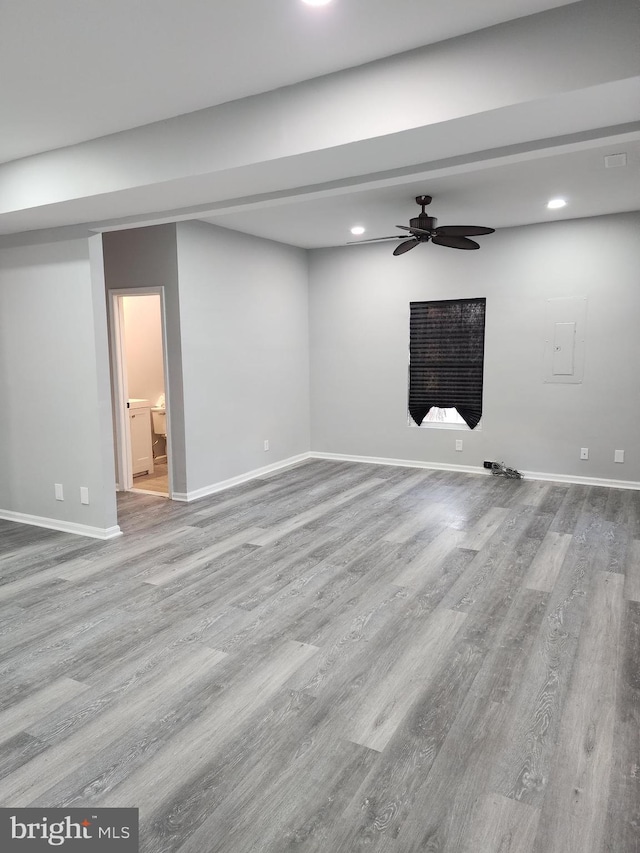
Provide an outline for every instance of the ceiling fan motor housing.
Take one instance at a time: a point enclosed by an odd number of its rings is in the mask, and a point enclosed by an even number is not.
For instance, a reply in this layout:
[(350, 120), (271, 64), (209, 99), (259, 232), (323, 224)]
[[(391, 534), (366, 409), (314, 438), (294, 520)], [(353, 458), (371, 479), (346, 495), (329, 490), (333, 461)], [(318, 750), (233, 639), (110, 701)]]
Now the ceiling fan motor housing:
[(429, 216), (422, 213), (418, 216), (410, 219), (410, 227), (428, 231), (435, 231), (437, 227), (437, 218)]

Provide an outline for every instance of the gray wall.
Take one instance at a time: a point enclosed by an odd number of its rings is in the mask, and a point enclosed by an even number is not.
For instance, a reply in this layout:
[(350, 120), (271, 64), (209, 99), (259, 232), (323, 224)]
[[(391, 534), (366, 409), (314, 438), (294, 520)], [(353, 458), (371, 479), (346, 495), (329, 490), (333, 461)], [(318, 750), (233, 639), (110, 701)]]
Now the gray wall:
[[(177, 224), (178, 265), (180, 298), (188, 488), (192, 492), (309, 450), (309, 398), (307, 254), (302, 250), (251, 237), (200, 222), (186, 222)], [(262, 450), (265, 438), (271, 443), (269, 453)]]
[[(111, 412), (106, 349), (106, 321), (99, 237), (35, 242), (43, 237), (32, 236), (33, 244), (25, 237), (21, 245), (0, 247), (0, 488), (0, 511), (25, 514), (108, 530), (116, 525), (115, 489), (111, 435)], [(54, 499), (54, 482), (64, 485), (64, 503)], [(80, 486), (89, 488), (90, 505), (80, 505)]]
[[(308, 450), (476, 466), (485, 458), (499, 458), (523, 470), (640, 482), (637, 424), (640, 420), (640, 336), (636, 330), (640, 309), (640, 214), (636, 213), (503, 230), (484, 239), (481, 251), (468, 254), (430, 245), (393, 259), (390, 244), (321, 250), (309, 253), (195, 222), (104, 235), (105, 269), (110, 287), (166, 286), (167, 292), (174, 424), (182, 425), (183, 490), (192, 492)], [(0, 510), (108, 529), (116, 524), (106, 324), (101, 237), (34, 236), (0, 247)], [(476, 296), (487, 297), (484, 428), (475, 432), (411, 428), (407, 425), (406, 400), (409, 301)], [(588, 296), (584, 382), (579, 385), (550, 385), (542, 382), (546, 300), (553, 297)], [(79, 505), (79, 486), (89, 487), (91, 504)], [(54, 501), (53, 483), (65, 486), (65, 502)], [(625, 449), (625, 464), (612, 463), (615, 448)], [(578, 459), (581, 446), (591, 449), (588, 463)], [(463, 437), (463, 453), (455, 453), (454, 441)], [(272, 449), (265, 454), (261, 443), (268, 438)]]
[[(502, 230), (482, 239), (481, 251), (465, 252), (428, 245), (397, 258), (391, 255), (393, 243), (312, 251), (310, 256), (311, 446), (314, 451), (480, 466), (484, 459), (500, 459), (517, 468), (535, 472), (639, 481), (640, 365), (640, 214), (635, 213)], [(419, 428), (407, 426), (408, 313), (410, 301), (482, 296), (487, 299), (483, 430), (479, 431)], [(571, 296), (588, 296), (584, 382), (578, 385), (544, 384), (543, 375), (546, 299)], [(613, 464), (614, 449), (625, 449), (625, 464)], [(590, 461), (579, 461), (580, 447), (589, 447)], [(455, 440), (463, 438), (463, 452), (455, 452)]]
[(183, 493), (187, 492), (184, 415), (182, 352), (175, 223), (103, 234), (104, 265), (107, 289), (158, 287), (163, 286), (165, 290), (165, 304), (169, 385), (167, 400), (170, 411), (171, 447), (171, 460), (174, 492)]

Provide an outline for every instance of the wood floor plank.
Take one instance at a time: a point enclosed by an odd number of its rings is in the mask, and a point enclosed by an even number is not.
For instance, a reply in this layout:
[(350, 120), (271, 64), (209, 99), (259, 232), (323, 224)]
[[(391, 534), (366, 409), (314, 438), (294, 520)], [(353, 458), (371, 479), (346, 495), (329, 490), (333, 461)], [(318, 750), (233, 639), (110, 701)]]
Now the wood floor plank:
[(578, 523), (578, 520), (583, 509), (588, 493), (588, 486), (577, 485), (567, 490), (561, 503), (557, 510), (551, 526), (552, 530), (562, 533), (573, 533)]
[(526, 582), (527, 588), (548, 592), (552, 591), (568, 549), (571, 543), (571, 535), (551, 531), (546, 534), (531, 566)]
[(625, 585), (624, 589), (625, 599), (633, 601), (640, 602), (640, 540), (634, 539), (631, 545), (625, 567)]
[(491, 794), (483, 797), (472, 819), (467, 838), (461, 848), (461, 853), (516, 853), (532, 853), (539, 817), (539, 810), (499, 795)]
[(551, 483), (550, 487), (541, 500), (538, 505), (538, 511), (554, 515), (554, 522), (558, 513), (572, 487), (565, 484)]
[(618, 671), (616, 691), (616, 714), (614, 736), (611, 758), (611, 772), (607, 803), (607, 812), (602, 853), (616, 853), (620, 851), (634, 851), (640, 849), (640, 623), (640, 602), (626, 602), (623, 627), (623, 656)]
[(633, 545), (633, 540), (629, 535), (627, 527), (618, 521), (611, 521), (606, 519), (606, 513), (602, 514), (602, 520), (601, 533), (595, 546), (596, 552), (595, 564), (598, 571), (625, 574), (625, 570), (629, 560), (629, 553)]
[(526, 480), (523, 484), (524, 488), (521, 493), (519, 499), (524, 504), (530, 506), (539, 507), (546, 499), (552, 487), (552, 483), (539, 480)]
[[(485, 672), (479, 681), (484, 687), (472, 690), (472, 698), (464, 701), (484, 659), (478, 648), (465, 642), (456, 644), (448, 664), (428, 690), (413, 707), (382, 754), (380, 766), (373, 770), (329, 840), (328, 849), (349, 851), (374, 848), (387, 849), (385, 842), (389, 841), (392, 849), (396, 849), (393, 840), (404, 821), (411, 821), (411, 815), (428, 815), (434, 819), (421, 827), (413, 825), (400, 849), (413, 849), (409, 840), (415, 834), (421, 840), (415, 849), (429, 848), (422, 834), (427, 833), (429, 843), (451, 837), (451, 851), (458, 851), (453, 830), (452, 792), (461, 784), (465, 793), (460, 802), (461, 815), (470, 810), (479, 779), (486, 778), (491, 763), (487, 760), (500, 742), (507, 707), (487, 700), (496, 679), (495, 659), (487, 659)], [(531, 607), (518, 605), (511, 609), (512, 617), (505, 621), (502, 633), (495, 637), (496, 657), (501, 658), (504, 637), (518, 636), (530, 619)], [(437, 774), (439, 781), (421, 797), (420, 790), (435, 759), (443, 769)], [(514, 659), (509, 671), (511, 677), (516, 681), (529, 649), (527, 642), (520, 642), (520, 660)], [(470, 733), (478, 737), (478, 748), (488, 732), (492, 733), (486, 744), (487, 754), (480, 753), (469, 768), (469, 756), (478, 752), (469, 741)], [(539, 593), (526, 591), (524, 595), (539, 613)], [(448, 745), (442, 758), (438, 754), (444, 740)], [(502, 682), (503, 693), (510, 694), (509, 686)], [(461, 832), (465, 824), (458, 819), (457, 823)]]
[[(319, 655), (302, 668), (294, 680), (295, 687), (313, 696), (343, 697), (352, 692), (351, 683), (359, 684), (366, 694), (365, 682), (375, 682), (377, 670), (371, 670), (370, 657), (386, 656), (392, 667), (395, 655), (401, 655), (411, 640), (413, 619), (417, 622), (417, 629), (436, 608), (447, 590), (465, 570), (474, 552), (458, 551), (451, 554), (441, 575), (419, 590), (409, 592), (387, 582), (392, 573), (387, 571), (388, 560), (383, 559), (354, 583), (335, 587), (338, 595), (327, 609), (322, 609), (310, 619), (306, 614), (297, 636), (322, 647)], [(339, 698), (331, 699), (331, 705), (337, 705)], [(381, 552), (380, 546), (376, 546), (373, 550)]]
[(25, 732), (21, 732), (0, 744), (0, 779), (5, 778), (25, 764), (47, 749), (47, 745), (33, 736)]
[(460, 547), (462, 542), (466, 537), (465, 533), (454, 528), (446, 527), (412, 560), (394, 580), (394, 583), (400, 586), (418, 587), (423, 586), (429, 577), (433, 577), (439, 572), (443, 562), (453, 549)]
[(600, 573), (595, 581), (579, 644), (576, 663), (560, 729), (548, 790), (542, 805), (540, 827), (534, 849), (539, 853), (600, 853), (604, 839), (607, 799), (611, 769), (615, 716), (617, 668), (621, 643), (624, 579), (620, 574)]
[[(220, 786), (215, 784), (214, 767), (212, 775), (199, 777), (172, 806), (169, 820), (160, 812), (152, 823), (148, 850), (161, 849), (161, 842), (173, 828), (170, 821), (183, 821), (185, 813), (197, 823), (204, 812), (204, 819), (196, 831), (190, 833), (179, 849), (183, 853), (206, 850), (212, 853), (225, 853), (231, 848), (239, 850), (259, 850), (263, 853), (279, 853), (284, 850), (328, 850), (327, 838), (340, 812), (343, 799), (351, 797), (375, 760), (377, 753), (328, 735), (327, 726), (313, 716), (313, 706), (309, 714), (309, 726), (305, 737), (297, 743), (271, 743), (266, 749), (271, 767), (276, 769), (276, 773), (269, 773), (268, 767), (254, 765), (247, 769), (253, 777), (259, 780), (256, 785), (239, 785), (227, 791), (227, 796), (215, 797)], [(278, 815), (275, 820), (265, 821), (264, 814)], [(208, 797), (200, 795), (203, 789), (208, 792)]]
[[(195, 726), (211, 716), (211, 706), (223, 700), (223, 695), (239, 695), (245, 674), (231, 655), (212, 671), (212, 679), (203, 679), (189, 685), (188, 693), (175, 694), (164, 703), (149, 710), (147, 714), (131, 720), (128, 729), (116, 740), (93, 749), (73, 772), (44, 793), (38, 800), (43, 803), (58, 802), (67, 806), (97, 804), (131, 776), (165, 754), (176, 734), (189, 726)], [(218, 780), (221, 774), (229, 775), (229, 785), (233, 786), (239, 763), (249, 759), (263, 760), (266, 747), (272, 743), (275, 736), (272, 729), (274, 709), (269, 703), (256, 702), (249, 714), (250, 723), (246, 726), (240, 725), (238, 738), (222, 738), (222, 753), (214, 755), (208, 764), (206, 754), (201, 755), (201, 762), (193, 766), (193, 784), (211, 769)], [(302, 711), (307, 706), (306, 697), (292, 697), (278, 694), (290, 711)], [(246, 666), (259, 671), (270, 656), (261, 651), (250, 661), (244, 661)], [(179, 796), (183, 780), (176, 777), (171, 801), (180, 807)], [(292, 717), (284, 712), (282, 721), (285, 728), (282, 737), (288, 739)], [(228, 744), (230, 748), (229, 767), (223, 753)], [(253, 748), (257, 750), (256, 756), (245, 754)], [(262, 726), (264, 731), (256, 732), (254, 726)], [(191, 775), (185, 784), (191, 788)], [(179, 667), (178, 660), (170, 662)], [(147, 811), (147, 817), (151, 820), (151, 812)], [(161, 813), (167, 815), (161, 806)]]
[(75, 561), (69, 561), (64, 569), (58, 564), (46, 569), (33, 573), (29, 573), (24, 576), (19, 576), (14, 580), (0, 585), (0, 602), (7, 600), (14, 599), (23, 598), (25, 592), (35, 588), (42, 587), (49, 582), (61, 580), (61, 572), (72, 571), (72, 567), (75, 568), (80, 567), (86, 570), (91, 567), (91, 563), (84, 559), (80, 558)]
[[(479, 551), (470, 551), (476, 555), (466, 573), (459, 578), (443, 600), (443, 606), (452, 609), (468, 611), (475, 609), (491, 610), (496, 606), (498, 589), (506, 585), (506, 595), (510, 595), (509, 588), (521, 585), (523, 572), (529, 567), (539, 546), (539, 541), (530, 539), (526, 534), (533, 510), (525, 506), (513, 511), (494, 532), (487, 544)], [(461, 545), (466, 545), (466, 538)]]
[(199, 551), (195, 557), (183, 561), (171, 563), (171, 565), (145, 575), (144, 582), (153, 585), (163, 585), (169, 583), (182, 575), (189, 573), (211, 562), (217, 557), (234, 549), (239, 545), (250, 544), (252, 539), (264, 532), (261, 528), (252, 527), (247, 530), (243, 530), (225, 539)]
[(193, 651), (188, 667), (184, 665), (182, 671), (164, 671), (141, 692), (129, 700), (126, 707), (113, 707), (50, 749), (42, 753), (0, 782), (0, 803), (9, 803), (13, 806), (25, 806), (37, 800), (39, 796), (51, 787), (51, 768), (60, 768), (65, 776), (81, 765), (85, 758), (82, 746), (90, 743), (94, 749), (97, 744), (107, 744), (117, 739), (130, 726), (130, 719), (144, 714), (164, 702), (177, 691), (201, 677), (208, 677), (212, 669), (225, 657), (224, 653), (202, 647)]
[(293, 516), (286, 521), (265, 532), (252, 536), (247, 543), (261, 546), (268, 545), (298, 528), (318, 519), (326, 513), (328, 508), (333, 509), (353, 500), (363, 493), (381, 485), (385, 482), (374, 477), (364, 482), (351, 488), (312, 508)]
[(627, 521), (631, 537), (635, 539), (640, 539), (640, 494), (634, 490), (630, 490), (626, 492), (627, 515)]
[[(418, 814), (416, 801), (482, 665), (483, 655), (480, 649), (465, 642), (459, 642), (452, 648), (448, 665), (436, 674), (430, 684), (430, 689), (421, 695), (375, 764), (364, 779), (360, 788), (344, 810), (330, 833), (324, 849), (352, 853), (356, 851), (398, 849), (396, 839), (406, 821), (422, 825), (425, 815), (431, 811), (431, 801), (428, 806), (429, 812)], [(412, 845), (422, 834), (410, 832), (405, 849), (412, 849)], [(447, 807), (451, 805), (450, 796)]]
[(513, 699), (513, 712), (499, 752), (495, 759), (492, 786), (493, 791), (537, 807), (541, 806), (549, 781), (561, 719), (565, 703), (586, 607), (586, 602), (596, 574), (594, 544), (598, 538), (601, 526), (597, 519), (585, 517), (575, 532), (560, 573), (549, 599), (547, 610), (521, 677), (518, 694)]
[[(513, 596), (506, 595), (502, 604), (503, 614), (497, 618), (486, 618), (498, 615), (494, 609), (489, 613), (472, 613), (465, 624), (465, 633), (467, 641), (480, 644), (487, 649), (485, 664), (474, 687), (474, 692), (481, 692), (488, 703), (511, 703), (521, 683), (520, 677), (523, 665), (529, 658), (547, 610), (549, 595), (536, 590), (522, 589)], [(474, 623), (479, 623), (484, 630), (480, 632)]]
[(419, 488), (424, 487), (425, 483), (435, 480), (437, 472), (427, 471), (416, 471), (409, 468), (397, 469), (398, 475), (393, 482), (389, 483), (380, 496), (387, 504), (392, 503), (400, 499), (415, 487)]
[(396, 526), (383, 536), (384, 541), (395, 543), (404, 543), (416, 537), (431, 539), (434, 532), (441, 530), (441, 504), (425, 502), (410, 512), (405, 511), (401, 515)]
[[(427, 714), (422, 710), (416, 721), (421, 743), (421, 754), (429, 755), (429, 761), (421, 760), (421, 772), (411, 776), (412, 790), (407, 788), (406, 774), (398, 775), (389, 767), (384, 768), (396, 784), (391, 789), (379, 778), (369, 790), (369, 795), (380, 805), (389, 799), (402, 801), (405, 814), (399, 813), (388, 823), (382, 834), (374, 822), (363, 823), (358, 839), (361, 843), (379, 840), (381, 849), (386, 849), (381, 839), (390, 835), (402, 841), (398, 848), (434, 849), (455, 853), (460, 850), (479, 796), (488, 793), (494, 758), (504, 738), (505, 725), (510, 715), (510, 698), (516, 690), (523, 664), (530, 653), (530, 641), (526, 636), (526, 630), (540, 618), (540, 593), (525, 590), (508, 606), (502, 623), (489, 623), (483, 643), (490, 651), (486, 653), (462, 637), (463, 647), (476, 650), (466, 662), (474, 676), (466, 690), (451, 694), (431, 690), (430, 702), (439, 704)], [(514, 649), (508, 649), (509, 665), (503, 670), (499, 667), (504, 661), (505, 647), (509, 640), (518, 636), (520, 640)], [(449, 722), (441, 731), (440, 740), (432, 740), (431, 727), (442, 727), (442, 717)], [(391, 743), (404, 762), (406, 746), (398, 739)], [(381, 801), (378, 796), (381, 790), (385, 795)], [(455, 684), (457, 679), (450, 677), (449, 681)]]
[(344, 735), (354, 742), (378, 751), (383, 750), (413, 704), (440, 668), (450, 651), (451, 643), (466, 618), (466, 614), (445, 610), (436, 610), (405, 654), (394, 659), (392, 669), (377, 674), (376, 680), (356, 708), (348, 715), (349, 721)]
[(17, 734), (25, 731), (38, 721), (43, 714), (60, 705), (87, 689), (88, 685), (69, 678), (64, 677), (49, 684), (27, 697), (22, 701), (0, 712), (0, 742), (8, 740)]
[(208, 712), (182, 729), (174, 738), (139, 771), (135, 772), (100, 801), (106, 806), (121, 806), (134, 800), (143, 814), (151, 810), (164, 800), (170, 800), (174, 787), (188, 779), (199, 768), (213, 760), (216, 751), (252, 714), (256, 706), (269, 700), (287, 681), (299, 666), (318, 651), (315, 647), (288, 640), (257, 672), (249, 672), (243, 683), (230, 695), (221, 695)]
[(487, 770), (503, 736), (508, 710), (505, 704), (487, 703), (471, 689), (462, 704), (427, 777), (417, 789), (414, 796), (411, 810), (397, 830), (397, 849), (431, 849), (448, 853), (458, 853), (478, 797), (488, 792)]
[(473, 550), (481, 550), (503, 522), (509, 511), (501, 507), (491, 507), (491, 509), (483, 515), (470, 531), (461, 546)]

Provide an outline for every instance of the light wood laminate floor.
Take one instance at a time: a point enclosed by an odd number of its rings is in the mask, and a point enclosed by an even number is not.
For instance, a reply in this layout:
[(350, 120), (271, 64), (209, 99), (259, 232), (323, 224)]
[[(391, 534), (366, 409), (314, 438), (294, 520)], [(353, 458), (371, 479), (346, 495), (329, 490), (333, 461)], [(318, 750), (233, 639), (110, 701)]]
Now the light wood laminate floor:
[(154, 472), (151, 474), (136, 475), (133, 479), (133, 491), (141, 490), (158, 495), (168, 496), (169, 492), (168, 483), (168, 465), (166, 459), (154, 461)]
[(131, 806), (140, 808), (142, 852), (252, 853), (388, 851), (395, 853), (626, 853), (640, 852), (640, 492), (317, 460), (187, 505), (133, 493), (119, 496), (122, 538), (102, 543), (0, 520), (0, 806)]

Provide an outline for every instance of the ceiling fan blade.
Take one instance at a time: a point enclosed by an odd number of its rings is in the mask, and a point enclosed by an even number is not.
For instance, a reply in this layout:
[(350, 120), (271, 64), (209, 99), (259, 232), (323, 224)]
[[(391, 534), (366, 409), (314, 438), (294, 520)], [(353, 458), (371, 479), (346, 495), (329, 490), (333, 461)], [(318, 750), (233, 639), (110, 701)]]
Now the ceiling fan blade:
[(420, 241), (417, 239), (409, 239), (402, 243), (397, 246), (393, 253), (394, 257), (400, 255), (419, 245)]
[(476, 236), (494, 233), (495, 229), (486, 227), (476, 226), (444, 226), (436, 229), (438, 236), (458, 237), (463, 236)]
[(351, 241), (347, 241), (347, 244), (352, 244), (369, 243), (379, 241), (395, 240), (402, 239), (406, 239), (404, 235), (394, 235), (390, 236), (376, 238), (370, 238), (362, 240)]
[(407, 231), (415, 235), (425, 235), (430, 236), (432, 232), (427, 230), (407, 226), (397, 225), (396, 227), (400, 228)]
[(463, 236), (441, 236), (439, 235), (432, 238), (432, 242), (439, 245), (460, 249), (478, 249), (481, 247), (478, 243)]

